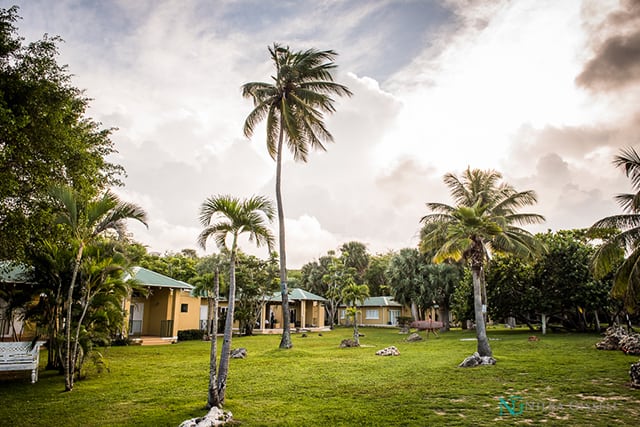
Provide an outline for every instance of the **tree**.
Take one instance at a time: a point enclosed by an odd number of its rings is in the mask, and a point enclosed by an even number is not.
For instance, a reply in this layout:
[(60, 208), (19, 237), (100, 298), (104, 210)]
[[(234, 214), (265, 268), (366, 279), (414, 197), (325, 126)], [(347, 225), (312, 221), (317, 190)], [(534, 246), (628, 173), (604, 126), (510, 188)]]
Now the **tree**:
[[(637, 311), (640, 303), (640, 156), (634, 148), (626, 148), (614, 157), (613, 165), (623, 168), (627, 177), (630, 178), (632, 187), (635, 193), (618, 194), (615, 198), (624, 213), (603, 218), (592, 225), (590, 232), (595, 233), (599, 231), (615, 229), (619, 231), (607, 238), (598, 248), (593, 257), (592, 266), (596, 278), (601, 278), (611, 271), (615, 271), (614, 281), (611, 292), (614, 297), (622, 300), (627, 311), (632, 314)], [(620, 258), (624, 256), (624, 261), (620, 264)]]
[(360, 284), (364, 283), (364, 277), (369, 266), (370, 256), (367, 251), (365, 244), (356, 241), (352, 241), (343, 244), (340, 249), (342, 258), (344, 259), (344, 263), (346, 267), (350, 267), (355, 270), (355, 274), (354, 278), (356, 283)]
[(358, 301), (362, 305), (365, 299), (369, 297), (369, 290), (367, 285), (358, 285), (352, 278), (349, 283), (342, 289), (342, 297), (347, 307), (347, 314), (353, 318), (354, 329), (353, 338), (357, 346), (360, 346), (359, 340), (358, 321), (357, 317), (358, 309)]
[(278, 261), (275, 253), (271, 253), (270, 259), (265, 261), (253, 256), (239, 253), (237, 265), (236, 280), (238, 292), (237, 304), (235, 318), (239, 323), (240, 332), (247, 335), (252, 335), (263, 305), (268, 297), (271, 296), (278, 286)]
[[(545, 245), (547, 252), (536, 261), (534, 268), (534, 285), (540, 296), (536, 311), (541, 315), (543, 332), (546, 332), (546, 325), (547, 319), (554, 320), (567, 329), (584, 331), (589, 327), (589, 323), (594, 323), (597, 330), (599, 320), (598, 311), (608, 306), (608, 288), (610, 288), (610, 277), (604, 277), (600, 280), (595, 279), (590, 268), (590, 262), (595, 251), (594, 246), (586, 235), (585, 230), (561, 230), (553, 233), (549, 232), (537, 236)], [(588, 316), (593, 318), (593, 322), (588, 321)]]
[(265, 197), (257, 196), (242, 200), (228, 195), (221, 195), (208, 197), (201, 206), (200, 213), (200, 221), (204, 228), (198, 237), (198, 244), (205, 250), (207, 241), (211, 236), (219, 248), (227, 248), (227, 238), (231, 237), (231, 245), (229, 249), (229, 284), (228, 305), (222, 349), (219, 366), (216, 371), (216, 359), (217, 339), (211, 339), (210, 372), (207, 408), (215, 406), (220, 407), (224, 404), (232, 337), (236, 291), (235, 266), (238, 248), (238, 237), (244, 233), (249, 233), (249, 241), (254, 242), (258, 247), (265, 244), (271, 249), (273, 241), (273, 236), (267, 225), (274, 218), (274, 209), (271, 201)]
[(59, 38), (44, 36), (42, 40), (25, 45), (17, 33), (18, 8), (14, 6), (8, 9), (0, 8), (0, 242), (0, 259), (25, 260), (27, 252), (34, 252), (43, 239), (54, 240), (58, 239), (47, 201), (48, 189), (54, 185), (72, 185), (77, 192), (88, 198), (111, 186), (122, 184), (120, 178), (124, 168), (106, 161), (108, 157), (116, 151), (110, 138), (111, 129), (101, 129), (101, 125), (87, 117), (89, 102), (81, 90), (71, 84), (71, 76), (66, 67), (57, 63)]
[[(123, 237), (125, 232), (125, 219), (135, 219), (146, 225), (146, 213), (137, 205), (122, 201), (114, 194), (108, 191), (101, 196), (92, 200), (85, 200), (70, 187), (53, 187), (50, 192), (54, 206), (58, 214), (56, 222), (65, 228), (76, 249), (75, 259), (70, 284), (68, 289), (66, 306), (65, 343), (64, 360), (65, 390), (70, 392), (73, 388), (74, 376), (77, 352), (77, 341), (72, 352), (71, 328), (73, 305), (73, 295), (81, 265), (84, 250), (89, 245), (99, 236), (105, 232), (112, 231)], [(81, 319), (77, 327), (81, 326)]]
[(276, 199), (278, 215), (279, 234), (280, 278), (284, 324), (280, 348), (291, 348), (286, 259), (284, 212), (282, 203), (281, 180), (283, 146), (285, 141), (295, 160), (307, 162), (309, 149), (325, 149), (323, 143), (332, 141), (333, 137), (324, 125), (323, 114), (335, 112), (333, 95), (348, 96), (352, 94), (348, 88), (333, 81), (332, 71), (337, 67), (332, 60), (338, 55), (333, 50), (319, 51), (315, 49), (293, 52), (288, 48), (275, 43), (268, 50), (277, 71), (272, 83), (256, 82), (245, 83), (242, 87), (243, 97), (253, 99), (254, 107), (244, 122), (244, 135), (249, 138), (253, 135), (256, 125), (266, 118), (267, 151), (276, 162)]
[(334, 251), (329, 251), (328, 255), (330, 262), (327, 267), (327, 273), (321, 278), (325, 286), (325, 291), (323, 294), (327, 301), (325, 306), (328, 314), (330, 328), (332, 329), (336, 323), (338, 308), (343, 300), (343, 292), (344, 287), (351, 283), (355, 282), (354, 278), (355, 270), (345, 266), (342, 257), (336, 257)]
[(438, 264), (428, 264), (426, 267), (426, 280), (423, 285), (421, 293), (424, 295), (429, 295), (429, 300), (427, 300), (425, 305), (431, 306), (434, 301), (439, 307), (443, 323), (444, 330), (448, 331), (450, 327), (449, 315), (451, 306), (451, 298), (456, 288), (462, 279), (463, 273), (463, 268), (457, 263), (442, 263)]
[(421, 218), (421, 249), (425, 251), (435, 250), (434, 262), (441, 262), (447, 259), (462, 259), (469, 263), (472, 273), (474, 292), (474, 306), (478, 351), (481, 356), (492, 356), (485, 326), (486, 300), (484, 268), (491, 252), (512, 253), (528, 257), (542, 248), (532, 234), (517, 226), (545, 221), (541, 215), (528, 213), (517, 213), (518, 209), (535, 203), (537, 199), (533, 191), (518, 192), (509, 184), (500, 182), (502, 175), (496, 171), (467, 168), (461, 178), (451, 173), (445, 175), (444, 182), (448, 186), (455, 205), (431, 202), (426, 204), (431, 213)]
[(541, 281), (535, 279), (536, 264), (520, 258), (508, 255), (496, 255), (492, 259), (487, 272), (487, 280), (492, 286), (487, 290), (488, 306), (488, 311), (492, 319), (497, 320), (512, 317), (519, 321), (528, 325), (530, 329), (534, 330), (533, 324), (537, 322), (536, 313), (550, 314), (550, 304), (554, 297), (550, 294), (541, 292)]
[(320, 257), (317, 261), (315, 260), (303, 265), (301, 269), (301, 280), (300, 284), (302, 288), (318, 295), (325, 295), (327, 289), (326, 285), (323, 281), (323, 276), (328, 273), (328, 267), (333, 261), (333, 256), (327, 255)]
[(393, 255), (392, 251), (384, 254), (377, 254), (371, 257), (367, 268), (364, 275), (364, 282), (368, 284), (371, 296), (381, 296), (388, 295), (389, 289), (385, 275), (388, 266)]
[(395, 301), (403, 305), (410, 306), (413, 319), (418, 320), (421, 318), (420, 313), (420, 293), (426, 278), (426, 268), (427, 262), (424, 255), (420, 254), (418, 250), (413, 248), (403, 248), (396, 254), (394, 254), (385, 273), (386, 279), (391, 289), (391, 293)]

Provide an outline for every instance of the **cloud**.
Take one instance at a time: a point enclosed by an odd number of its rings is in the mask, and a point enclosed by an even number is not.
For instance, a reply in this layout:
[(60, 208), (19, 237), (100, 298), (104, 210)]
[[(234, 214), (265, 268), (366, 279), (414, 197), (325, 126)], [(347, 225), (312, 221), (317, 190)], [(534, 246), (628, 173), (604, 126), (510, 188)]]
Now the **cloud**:
[[(576, 78), (576, 83), (589, 89), (605, 91), (621, 89), (640, 81), (640, 2), (636, 0), (626, 0), (620, 2), (619, 8), (607, 15), (603, 21), (597, 24), (591, 37), (591, 48), (594, 52), (594, 56), (586, 63), (583, 70)], [(593, 19), (591, 15), (601, 16), (595, 5), (584, 7), (586, 16)]]
[[(242, 136), (242, 126), (252, 104), (240, 95), (240, 86), (247, 81), (268, 81), (274, 70), (265, 47), (277, 41), (298, 49), (333, 49), (338, 51), (336, 80), (352, 89), (354, 97), (336, 99), (336, 113), (326, 117), (326, 124), (336, 140), (323, 152), (311, 153), (308, 164), (296, 163), (285, 155), (283, 183), (289, 265), (293, 269), (350, 240), (362, 241), (374, 253), (415, 245), (425, 201), (451, 202), (441, 176), (447, 172), (459, 173), (468, 166), (498, 169), (518, 190), (536, 189), (540, 202), (530, 210), (548, 217), (540, 230), (588, 226), (600, 217), (617, 212), (612, 196), (629, 188), (626, 178), (610, 164), (613, 155), (622, 147), (640, 143), (639, 84), (635, 56), (622, 54), (637, 43), (638, 3), (612, 0), (537, 0), (477, 2), (468, 0), (418, 1), (319, 2), (312, 8), (297, 2), (255, 1), (138, 1), (90, 2), (21, 0), (21, 32), (31, 41), (45, 33), (60, 34), (67, 42), (61, 46), (62, 61), (68, 63), (76, 84), (94, 98), (88, 115), (118, 129), (112, 136), (119, 153), (112, 158), (126, 168), (129, 176), (119, 194), (142, 205), (150, 215), (149, 231), (132, 223), (133, 236), (158, 252), (192, 248), (201, 229), (197, 216), (200, 204), (210, 195), (227, 193), (243, 197), (261, 193), (274, 199), (275, 164), (266, 152), (263, 123), (250, 141)], [(241, 248), (248, 253), (266, 254), (245, 241)]]

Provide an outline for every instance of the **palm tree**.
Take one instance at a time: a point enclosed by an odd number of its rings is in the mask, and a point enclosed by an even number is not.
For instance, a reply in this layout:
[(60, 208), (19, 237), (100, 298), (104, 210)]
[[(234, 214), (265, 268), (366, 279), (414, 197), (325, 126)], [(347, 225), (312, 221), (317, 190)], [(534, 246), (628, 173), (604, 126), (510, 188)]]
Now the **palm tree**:
[(243, 97), (253, 99), (254, 107), (244, 122), (244, 135), (249, 138), (253, 135), (256, 125), (266, 118), (267, 134), (267, 151), (276, 162), (276, 199), (278, 215), (279, 234), (280, 277), (283, 313), (283, 334), (279, 348), (292, 348), (288, 302), (284, 215), (281, 188), (282, 154), (285, 141), (295, 160), (306, 162), (311, 148), (325, 150), (324, 142), (330, 142), (334, 139), (323, 123), (323, 113), (335, 112), (333, 94), (340, 96), (352, 96), (348, 88), (333, 81), (332, 72), (336, 67), (333, 60), (337, 55), (333, 50), (320, 51), (313, 49), (303, 51), (293, 52), (287, 47), (274, 43), (273, 47), (268, 48), (277, 72), (271, 83), (259, 82), (249, 82), (242, 86)]
[(352, 278), (349, 283), (342, 290), (343, 299), (347, 306), (347, 311), (349, 315), (353, 316), (354, 324), (354, 331), (353, 338), (357, 346), (360, 346), (357, 316), (358, 311), (357, 307), (358, 303), (364, 304), (364, 300), (369, 297), (369, 289), (367, 285), (358, 285)]
[(71, 235), (73, 242), (77, 247), (71, 280), (67, 296), (66, 311), (64, 365), (65, 385), (65, 392), (73, 389), (75, 367), (77, 353), (71, 351), (71, 330), (73, 295), (85, 248), (100, 235), (108, 231), (116, 232), (122, 238), (125, 232), (125, 219), (135, 219), (146, 225), (146, 213), (137, 205), (122, 201), (114, 194), (108, 191), (96, 199), (87, 201), (83, 199), (69, 187), (65, 186), (53, 187), (50, 192), (58, 214), (56, 222), (67, 228)]
[(518, 213), (519, 208), (534, 204), (537, 200), (534, 191), (517, 192), (510, 184), (499, 182), (503, 176), (494, 170), (481, 170), (467, 168), (461, 179), (450, 173), (445, 175), (444, 182), (449, 187), (455, 206), (439, 203), (426, 203), (431, 213), (422, 218), (421, 242), (420, 246), (423, 251), (435, 250), (434, 262), (441, 262), (450, 258), (456, 260), (462, 259), (469, 263), (472, 271), (474, 295), (474, 305), (478, 352), (482, 356), (493, 356), (487, 337), (485, 327), (486, 299), (484, 276), (484, 268), (492, 252), (502, 252), (528, 256), (543, 248), (533, 235), (518, 226), (528, 224), (544, 222), (544, 217), (538, 214)]
[(216, 374), (216, 351), (217, 347), (216, 338), (212, 336), (211, 345), (210, 377), (207, 408), (215, 406), (222, 407), (224, 403), (232, 338), (236, 287), (235, 270), (239, 236), (243, 233), (249, 233), (249, 241), (255, 241), (257, 247), (266, 244), (271, 249), (273, 242), (273, 236), (266, 223), (272, 221), (275, 214), (271, 200), (261, 196), (256, 196), (243, 200), (227, 195), (208, 197), (201, 206), (200, 213), (200, 221), (204, 228), (198, 237), (198, 243), (202, 248), (206, 248), (206, 242), (212, 236), (218, 247), (222, 249), (227, 247), (227, 237), (231, 237), (231, 247), (229, 251), (229, 283), (228, 306), (221, 354), (219, 367)]
[[(599, 231), (617, 230), (610, 235), (596, 251), (593, 258), (592, 265), (596, 277), (601, 278), (610, 272), (615, 270), (614, 283), (611, 292), (614, 297), (622, 299), (626, 308), (629, 313), (634, 313), (638, 307), (640, 296), (640, 156), (633, 147), (621, 150), (620, 154), (614, 157), (613, 165), (624, 168), (626, 176), (630, 178), (634, 193), (619, 194), (614, 197), (625, 213), (604, 218), (592, 225), (590, 233), (595, 234)], [(620, 262), (626, 254), (624, 261)]]

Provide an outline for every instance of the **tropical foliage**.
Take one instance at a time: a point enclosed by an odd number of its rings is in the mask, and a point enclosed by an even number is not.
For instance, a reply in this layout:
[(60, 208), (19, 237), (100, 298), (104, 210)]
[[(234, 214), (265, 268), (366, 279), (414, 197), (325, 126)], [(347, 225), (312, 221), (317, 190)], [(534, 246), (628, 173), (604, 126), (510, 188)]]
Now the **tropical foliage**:
[[(87, 307), (91, 300), (92, 274), (97, 274), (104, 281), (111, 277), (113, 266), (106, 265), (102, 266), (106, 271), (101, 273), (93, 272), (83, 279), (81, 272), (84, 251), (93, 245), (99, 236), (107, 232), (115, 232), (119, 238), (123, 238), (125, 231), (125, 219), (135, 219), (146, 225), (146, 214), (141, 208), (134, 204), (122, 201), (114, 194), (108, 191), (98, 198), (87, 200), (68, 187), (53, 187), (50, 192), (54, 208), (57, 213), (56, 221), (67, 234), (75, 252), (75, 257), (70, 282), (67, 288), (64, 347), (61, 352), (64, 356), (63, 368), (65, 376), (65, 390), (70, 392), (73, 388), (79, 344), (78, 338), (83, 325)], [(72, 337), (72, 325), (74, 306), (74, 293), (80, 275), (80, 287), (82, 312), (76, 324), (75, 340)], [(107, 258), (102, 257), (99, 262), (104, 262)]]
[(314, 49), (295, 51), (276, 43), (268, 49), (276, 71), (273, 82), (250, 82), (242, 86), (243, 97), (252, 99), (254, 107), (244, 122), (244, 135), (251, 138), (258, 123), (266, 118), (267, 151), (276, 162), (276, 197), (279, 231), (280, 282), (284, 317), (284, 325), (280, 348), (291, 348), (292, 344), (290, 335), (284, 214), (281, 189), (283, 147), (285, 143), (293, 156), (294, 160), (306, 162), (311, 149), (325, 149), (324, 143), (332, 141), (333, 137), (324, 125), (323, 118), (325, 113), (335, 112), (334, 100), (330, 95), (351, 96), (348, 88), (333, 81), (332, 71), (337, 67), (333, 61), (337, 54), (331, 50), (321, 51)]
[[(261, 196), (256, 196), (243, 200), (227, 195), (208, 197), (201, 206), (200, 213), (200, 222), (204, 228), (198, 237), (198, 243), (202, 248), (206, 248), (206, 243), (211, 237), (219, 248), (227, 248), (229, 252), (229, 286), (227, 314), (222, 348), (219, 365), (216, 369), (217, 345), (217, 339), (211, 339), (210, 368), (210, 374), (207, 406), (210, 408), (214, 406), (220, 407), (224, 405), (231, 347), (236, 295), (236, 260), (238, 248), (238, 239), (241, 234), (248, 233), (250, 242), (255, 242), (256, 246), (267, 245), (270, 250), (273, 243), (273, 236), (267, 225), (273, 220), (274, 210), (270, 200)], [(227, 246), (227, 238), (231, 238), (231, 246)], [(217, 306), (214, 305), (213, 312), (217, 313)], [(218, 295), (214, 295), (214, 301), (218, 300)]]
[(536, 203), (536, 194), (532, 191), (517, 192), (511, 185), (499, 181), (503, 178), (500, 173), (490, 170), (486, 171), (468, 168), (460, 177), (450, 173), (445, 175), (444, 180), (449, 189), (455, 205), (451, 205), (435, 202), (426, 203), (430, 213), (422, 217), (421, 246), (422, 251), (435, 251), (434, 261), (441, 262), (448, 259), (465, 260), (469, 265), (473, 276), (475, 321), (478, 343), (478, 353), (482, 356), (492, 356), (485, 326), (486, 298), (484, 269), (490, 254), (502, 252), (528, 256), (539, 250), (541, 246), (531, 233), (518, 226), (541, 222), (545, 219), (541, 215), (528, 213), (518, 213), (519, 208)]
[(367, 284), (359, 285), (352, 279), (342, 290), (342, 298), (347, 306), (346, 310), (347, 316), (351, 318), (353, 322), (353, 329), (354, 327), (353, 337), (356, 347), (360, 345), (359, 339), (360, 335), (358, 329), (358, 305), (364, 304), (364, 300), (369, 297), (369, 290)]
[[(602, 277), (610, 272), (615, 271), (614, 283), (611, 291), (613, 296), (622, 300), (627, 310), (631, 313), (637, 312), (640, 305), (640, 156), (634, 148), (625, 148), (614, 159), (614, 165), (623, 169), (626, 175), (631, 181), (633, 193), (618, 194), (615, 198), (624, 213), (607, 217), (596, 222), (591, 228), (592, 232), (611, 230), (619, 230), (606, 238), (595, 254), (593, 260), (593, 267), (596, 277)], [(624, 262), (619, 261), (624, 255)]]

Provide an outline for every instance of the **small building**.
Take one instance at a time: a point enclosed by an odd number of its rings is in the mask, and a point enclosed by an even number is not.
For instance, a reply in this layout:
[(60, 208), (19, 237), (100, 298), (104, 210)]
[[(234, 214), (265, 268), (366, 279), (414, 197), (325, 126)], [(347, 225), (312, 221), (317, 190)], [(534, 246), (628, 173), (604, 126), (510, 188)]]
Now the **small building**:
[[(32, 340), (36, 335), (36, 324), (32, 322), (24, 321), (25, 305), (29, 303), (29, 299), (33, 293), (31, 288), (35, 285), (33, 281), (32, 274), (33, 269), (22, 264), (6, 261), (0, 261), (0, 341), (13, 341)], [(37, 299), (31, 303), (37, 304)]]
[(128, 337), (140, 336), (153, 337), (160, 337), (167, 340), (176, 341), (178, 330), (199, 329), (200, 298), (192, 296), (193, 285), (180, 281), (141, 267), (132, 267), (131, 274), (127, 274), (125, 280), (135, 280), (136, 284), (132, 293), (124, 302), (124, 307), (128, 315)]
[[(297, 288), (291, 288), (289, 293), (290, 329), (294, 331), (299, 330), (318, 331), (329, 330), (325, 325), (325, 299), (310, 292)], [(282, 334), (283, 316), (281, 292), (277, 291), (265, 297), (253, 334)], [(218, 334), (223, 330), (228, 302), (224, 297), (220, 297), (218, 312), (219, 317)], [(200, 304), (200, 329), (207, 330), (208, 298), (203, 297)], [(234, 321), (234, 330), (239, 332), (239, 321)]]
[[(362, 304), (357, 305), (358, 310), (356, 314), (358, 325), (364, 326), (393, 327), (397, 326), (397, 321), (398, 317), (405, 316), (411, 317), (411, 312), (409, 307), (405, 307), (401, 304), (397, 302), (390, 296), (378, 296), (365, 299)], [(346, 304), (341, 304), (339, 308), (339, 324), (344, 326), (352, 324), (350, 319), (346, 316)]]
[[(293, 330), (307, 330), (314, 331), (329, 330), (325, 325), (325, 307), (326, 299), (310, 292), (299, 288), (289, 288), (288, 298), (290, 317), (290, 328)], [(279, 290), (265, 300), (259, 319), (259, 326), (253, 331), (256, 333), (282, 333), (283, 316), (282, 305), (282, 296)]]

